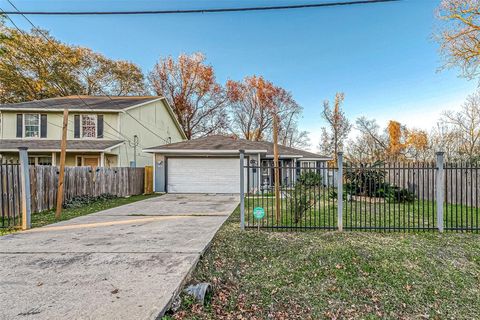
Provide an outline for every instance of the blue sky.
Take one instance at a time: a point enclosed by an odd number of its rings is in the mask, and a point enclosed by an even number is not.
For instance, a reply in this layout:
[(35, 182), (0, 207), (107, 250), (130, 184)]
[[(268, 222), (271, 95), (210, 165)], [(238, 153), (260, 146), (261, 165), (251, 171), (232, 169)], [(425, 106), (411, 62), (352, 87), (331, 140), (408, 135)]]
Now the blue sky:
[[(458, 70), (439, 71), (442, 62), (434, 36), (438, 23), (434, 15), (439, 0), (405, 0), (401, 2), (283, 11), (171, 15), (111, 16), (32, 16), (31, 20), (37, 25), (50, 31), (52, 35), (64, 42), (89, 47), (112, 58), (129, 60), (141, 66), (144, 71), (150, 70), (158, 57), (203, 51), (215, 69), (218, 80), (223, 83), (228, 79), (240, 79), (253, 74), (260, 75), (289, 90), (305, 110), (300, 122), (301, 128), (310, 132), (312, 147), (316, 146), (323, 121), (320, 115), (323, 100), (332, 99), (336, 91), (343, 91), (346, 97), (344, 108), (352, 120), (361, 115), (376, 119), (383, 125), (392, 118), (413, 127), (428, 129), (435, 124), (442, 110), (459, 108), (465, 96), (477, 89), (477, 82), (457, 77)], [(52, 0), (12, 0), (22, 10), (90, 10), (175, 9), (327, 2), (310, 0), (174, 0), (154, 1), (84, 0), (80, 1)], [(14, 20), (25, 29), (28, 25), (19, 15)], [(5, 0), (0, 0), (0, 7), (4, 10), (12, 9)]]

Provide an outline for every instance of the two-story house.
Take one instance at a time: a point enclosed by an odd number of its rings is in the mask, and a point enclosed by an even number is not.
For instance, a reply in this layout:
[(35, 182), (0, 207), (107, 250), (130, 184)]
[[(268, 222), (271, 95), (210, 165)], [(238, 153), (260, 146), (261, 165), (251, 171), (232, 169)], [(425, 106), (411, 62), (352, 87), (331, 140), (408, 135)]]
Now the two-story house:
[(18, 157), (18, 147), (28, 147), (30, 163), (38, 165), (55, 165), (59, 163), (64, 108), (69, 110), (67, 132), (66, 166), (89, 166), (122, 167), (135, 165), (139, 167), (152, 164), (151, 155), (141, 152), (147, 147), (186, 140), (185, 135), (168, 103), (164, 98), (155, 96), (128, 96), (116, 97), (94, 96), (68, 96), (63, 97), (0, 105), (0, 157), (5, 161), (16, 161)]

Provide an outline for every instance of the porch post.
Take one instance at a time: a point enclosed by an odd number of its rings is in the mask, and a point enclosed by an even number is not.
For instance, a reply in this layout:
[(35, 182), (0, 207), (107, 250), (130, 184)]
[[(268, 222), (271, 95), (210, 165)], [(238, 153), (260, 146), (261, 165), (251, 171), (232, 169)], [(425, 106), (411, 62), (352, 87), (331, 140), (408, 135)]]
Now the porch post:
[(338, 231), (343, 231), (343, 152), (338, 152), (337, 157), (337, 163), (338, 167), (337, 172), (337, 208), (338, 222), (337, 220)]
[(245, 230), (245, 218), (244, 197), (244, 183), (245, 185), (244, 176), (244, 150), (239, 150), (240, 152), (240, 210), (241, 217), (240, 224), (241, 230)]
[(437, 217), (437, 223), (438, 231), (442, 233), (444, 229), (444, 207), (443, 209), (445, 188), (444, 181), (444, 152), (436, 152), (436, 164), (437, 168), (436, 185), (436, 195)]
[(100, 154), (100, 167), (104, 167), (105, 165), (105, 154), (106, 153), (102, 152)]
[(31, 225), (31, 205), (30, 182), (30, 176), (29, 171), (28, 156), (27, 147), (19, 147), (20, 170), (21, 196), (22, 223), (22, 229), (25, 230), (30, 229)]
[(51, 156), (52, 158), (52, 166), (56, 166), (56, 153), (54, 152), (53, 151)]

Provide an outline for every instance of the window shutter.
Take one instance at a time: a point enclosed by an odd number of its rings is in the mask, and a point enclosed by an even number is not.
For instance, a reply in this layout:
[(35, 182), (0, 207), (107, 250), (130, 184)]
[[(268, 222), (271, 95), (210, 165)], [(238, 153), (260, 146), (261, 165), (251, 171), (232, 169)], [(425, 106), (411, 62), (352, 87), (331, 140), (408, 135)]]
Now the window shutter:
[(42, 138), (46, 138), (47, 136), (47, 114), (41, 114), (41, 119), (40, 136)]
[(80, 138), (80, 115), (74, 115), (74, 138)]
[(97, 138), (103, 138), (104, 124), (104, 120), (103, 115), (97, 115)]
[(23, 115), (21, 114), (17, 114), (17, 118), (16, 137), (18, 138), (22, 138), (23, 136)]

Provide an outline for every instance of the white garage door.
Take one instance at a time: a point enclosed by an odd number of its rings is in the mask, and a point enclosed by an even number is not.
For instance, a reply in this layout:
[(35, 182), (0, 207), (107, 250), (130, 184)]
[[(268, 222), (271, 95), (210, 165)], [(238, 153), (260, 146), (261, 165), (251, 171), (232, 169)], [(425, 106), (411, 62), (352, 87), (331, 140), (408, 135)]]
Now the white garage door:
[(240, 178), (239, 165), (239, 158), (168, 158), (167, 188), (167, 192), (174, 193), (239, 193)]

